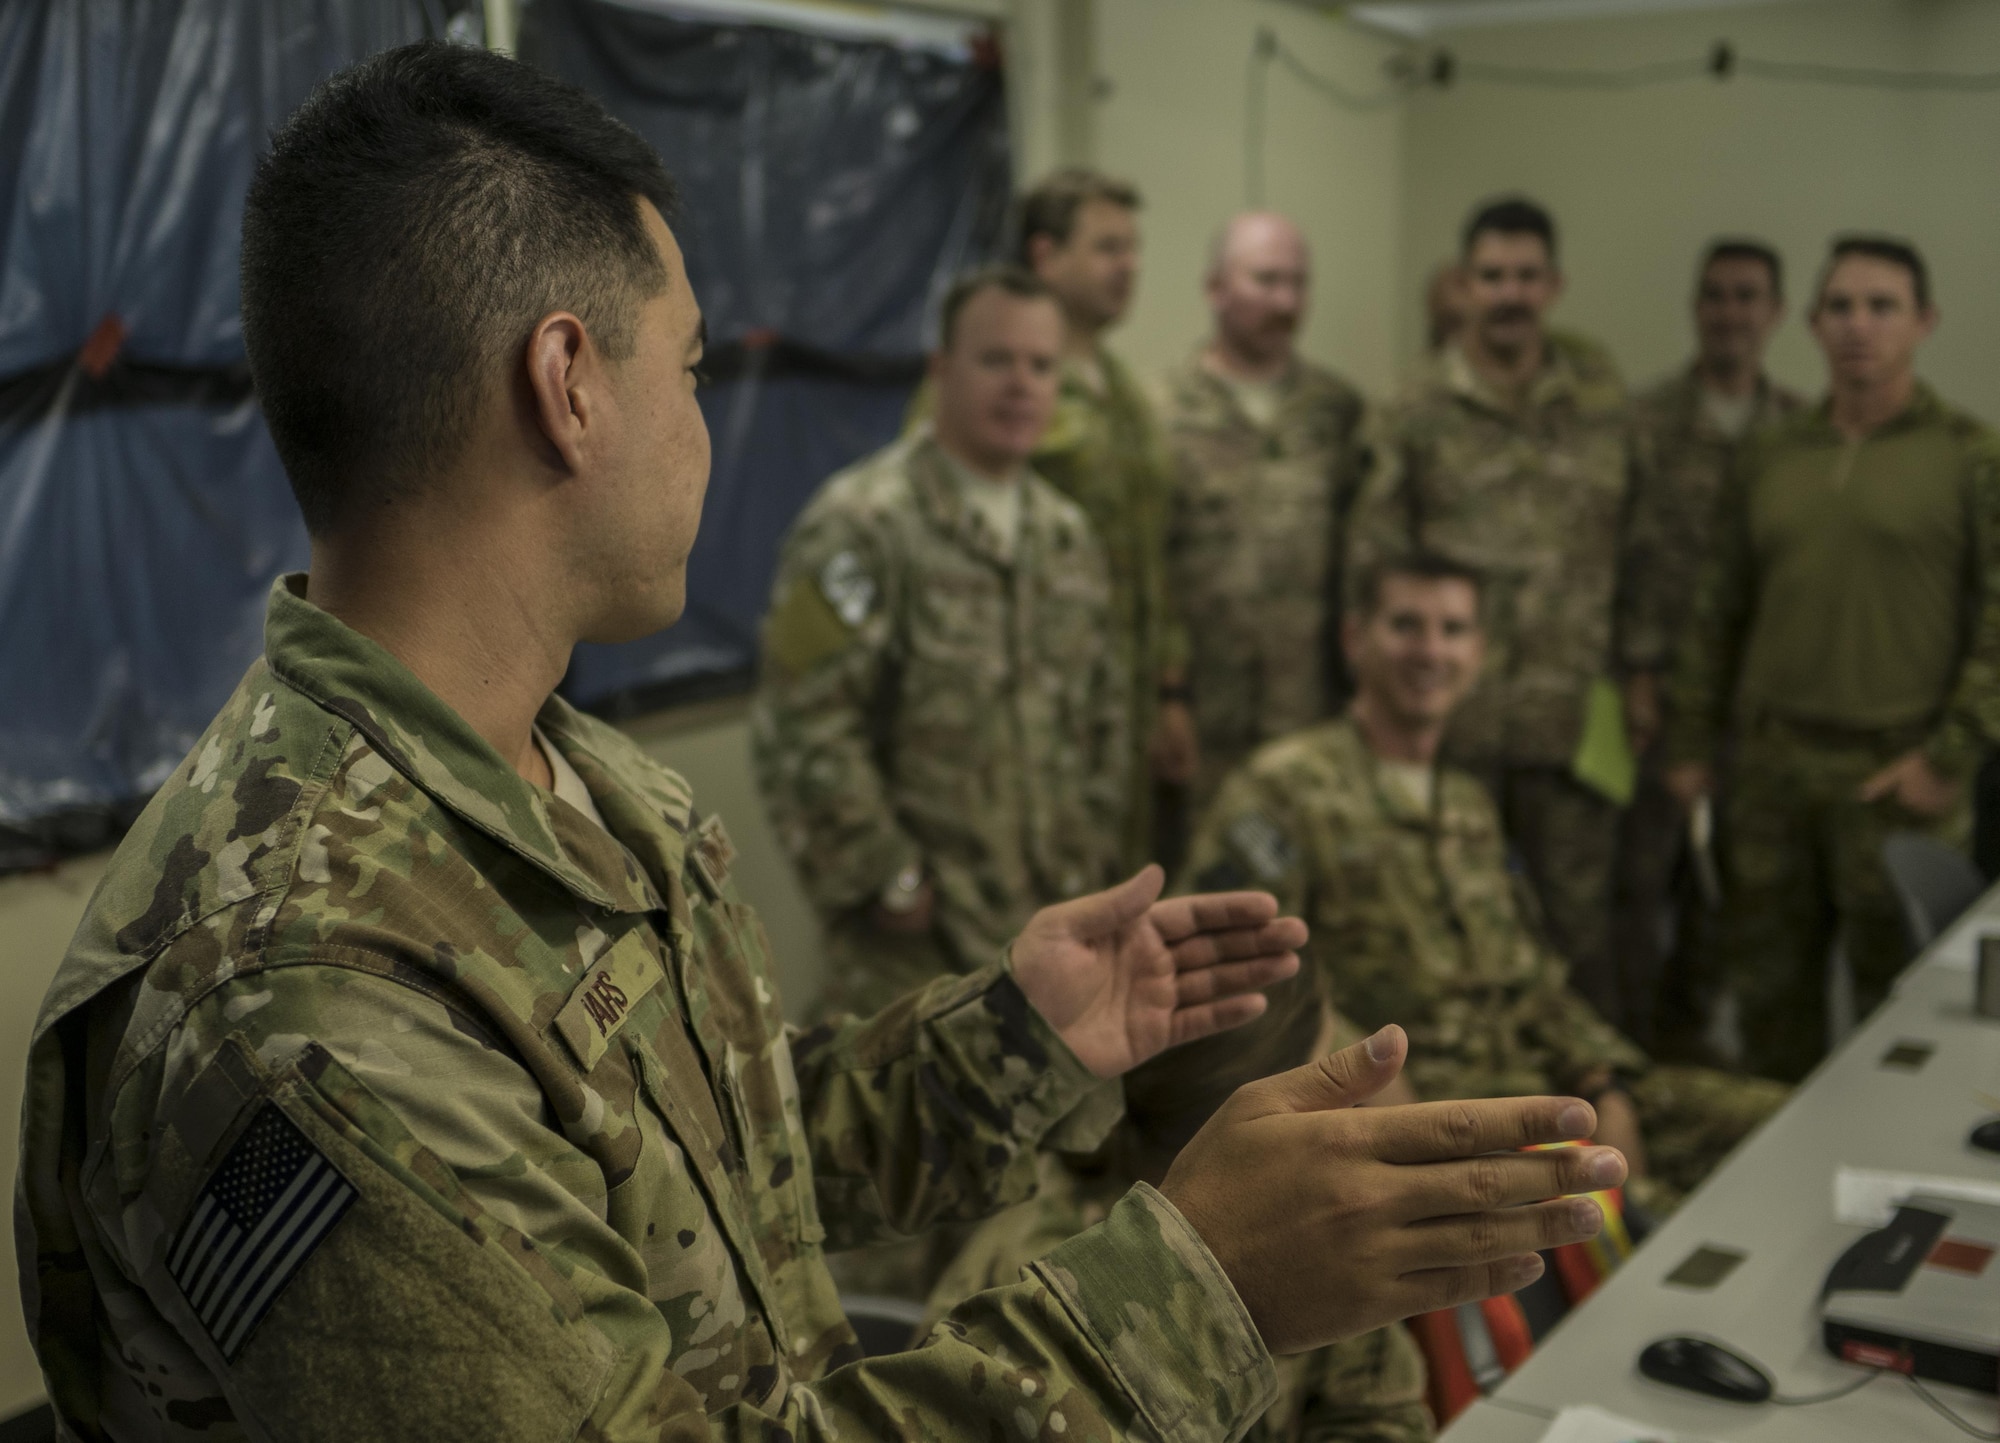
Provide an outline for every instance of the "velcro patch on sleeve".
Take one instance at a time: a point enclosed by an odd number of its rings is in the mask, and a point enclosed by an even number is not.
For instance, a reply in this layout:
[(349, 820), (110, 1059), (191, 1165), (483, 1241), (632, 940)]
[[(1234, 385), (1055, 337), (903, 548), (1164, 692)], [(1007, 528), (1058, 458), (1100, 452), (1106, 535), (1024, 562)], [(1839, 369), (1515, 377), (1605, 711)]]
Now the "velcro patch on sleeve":
[(1252, 874), (1260, 881), (1275, 882), (1283, 877), (1295, 859), (1295, 850), (1280, 828), (1260, 812), (1251, 812), (1238, 817), (1229, 827), (1226, 834), (1229, 844), (1248, 866)]
[(765, 624), (764, 655), (788, 675), (799, 675), (848, 648), (854, 637), (854, 627), (845, 621), (813, 578), (799, 577), (790, 583)]
[(235, 1359), (257, 1324), (355, 1200), (356, 1189), (275, 1104), (266, 1101), (214, 1171), (168, 1251), (167, 1270), (226, 1361)]
[(646, 946), (641, 932), (636, 930), (623, 935), (582, 978), (553, 1022), (586, 1071), (595, 1067), (640, 1000), (664, 977), (663, 965)]

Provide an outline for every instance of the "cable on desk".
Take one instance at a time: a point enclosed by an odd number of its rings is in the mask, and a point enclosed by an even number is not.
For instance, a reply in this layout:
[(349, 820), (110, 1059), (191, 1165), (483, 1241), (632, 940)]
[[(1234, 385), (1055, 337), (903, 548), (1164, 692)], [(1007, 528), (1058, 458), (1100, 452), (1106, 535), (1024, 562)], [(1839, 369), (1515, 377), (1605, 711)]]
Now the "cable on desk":
[(1882, 1373), (1892, 1371), (1888, 1369), (1871, 1369), (1867, 1374), (1837, 1388), (1817, 1394), (1794, 1397), (1774, 1395), (1767, 1401), (1776, 1406), (1809, 1406), (1842, 1399), (1871, 1384)]
[(1905, 1374), (1904, 1378), (1910, 1387), (1925, 1404), (1951, 1424), (1970, 1437), (1985, 1440), (2000, 1440), (2000, 1431), (1988, 1430), (1979, 1427), (1960, 1416), (1927, 1388), (1915, 1376)]

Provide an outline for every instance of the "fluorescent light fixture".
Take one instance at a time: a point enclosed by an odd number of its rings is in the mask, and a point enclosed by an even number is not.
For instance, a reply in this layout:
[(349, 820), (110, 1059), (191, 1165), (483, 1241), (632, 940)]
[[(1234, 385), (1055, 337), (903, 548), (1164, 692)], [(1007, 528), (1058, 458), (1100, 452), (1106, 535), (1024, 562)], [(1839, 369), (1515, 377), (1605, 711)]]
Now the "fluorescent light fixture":
[(1405, 38), (1420, 39), (1449, 30), (1576, 20), (1617, 18), (1664, 12), (1703, 9), (1715, 10), (1785, 3), (1803, 3), (1807, 0), (1375, 0), (1344, 6), (1346, 15), (1358, 23)]
[[(992, 21), (974, 14), (949, 14), (890, 5), (850, 3), (845, 0), (613, 0), (626, 8), (653, 12), (693, 21), (764, 25), (848, 40), (873, 40), (964, 59), (976, 37), (991, 28)], [(954, 4), (945, 8), (961, 12), (986, 7)]]

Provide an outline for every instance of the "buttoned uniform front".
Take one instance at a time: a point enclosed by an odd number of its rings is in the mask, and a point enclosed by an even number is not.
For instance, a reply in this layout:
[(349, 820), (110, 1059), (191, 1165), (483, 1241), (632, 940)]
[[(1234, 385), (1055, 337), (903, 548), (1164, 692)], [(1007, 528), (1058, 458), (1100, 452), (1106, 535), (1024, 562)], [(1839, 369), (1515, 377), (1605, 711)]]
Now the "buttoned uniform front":
[[(1796, 413), (1806, 402), (1793, 392), (1760, 373), (1737, 430), (1725, 431), (1712, 413), (1699, 371), (1691, 364), (1633, 397), (1634, 422), (1650, 462), (1649, 483), (1638, 496), (1627, 538), (1624, 584), (1630, 597), (1624, 650), (1632, 666), (1663, 675), (1687, 626), (1702, 566), (1711, 550), (1713, 525), (1725, 479), (1743, 442)], [(1710, 906), (1689, 866), (1682, 866), (1687, 815), (1664, 786), (1664, 753), (1659, 739), (1641, 755), (1635, 796), (1623, 819), (1620, 838), (1617, 941), (1625, 972), (1641, 999), (1651, 995), (1650, 1021), (1660, 1046), (1698, 1052), (1717, 996)], [(1660, 925), (1664, 915), (1674, 919), (1670, 933)]]
[(1696, 1068), (1656, 1067), (1569, 985), (1566, 962), (1533, 929), (1533, 900), (1512, 870), (1494, 804), (1476, 778), (1448, 765), (1431, 772), (1429, 805), (1401, 784), (1370, 751), (1350, 717), (1342, 716), (1266, 746), (1225, 783), (1197, 832), (1188, 865), (1194, 887), (1255, 886), (1269, 890), (1309, 924), (1308, 963), (1323, 980), (1331, 1006), (1365, 1032), (1396, 1021), (1410, 1036), (1405, 1076), (1424, 1100), (1559, 1093), (1618, 1076), (1631, 1091), (1647, 1134), (1653, 1181), (1641, 1192), (1663, 1205), (1694, 1184), (1782, 1100), (1785, 1088)]
[(1880, 852), (1892, 832), (1922, 831), (1963, 846), (1969, 823), (1964, 797), (1942, 817), (1917, 816), (1891, 797), (1862, 801), (1860, 786), (1896, 757), (1919, 750), (1941, 776), (1965, 784), (2000, 734), (2000, 439), (1919, 382), (1905, 411), (1859, 440), (1841, 434), (1826, 400), (1760, 435), (1745, 447), (1721, 494), (1715, 539), (1674, 676), (1667, 758), (1714, 763), (1727, 736), (1735, 749), (1724, 785), (1720, 965), (1741, 1002), (1747, 1064), (1786, 1080), (1804, 1076), (1826, 1051), (1824, 970), (1836, 934), (1840, 937), (1862, 1015), (1880, 999), (1907, 959), (1898, 906)]
[(1620, 1002), (1609, 937), (1619, 804), (1577, 777), (1575, 767), (1592, 690), (1623, 671), (1620, 570), (1633, 494), (1644, 487), (1646, 466), (1615, 368), (1601, 348), (1572, 336), (1551, 334), (1543, 363), (1517, 407), (1482, 381), (1459, 346), (1447, 346), (1388, 411), (1376, 449), (1376, 463), (1354, 512), (1349, 574), (1412, 548), (1438, 552), (1476, 567), (1483, 576), (1487, 663), (1476, 689), (1454, 719), (1447, 745), (1454, 760), (1478, 775), (1492, 793), (1537, 895), (1553, 941), (1577, 968), (1577, 985), (1602, 1009), (1613, 1012)]
[[(827, 929), (827, 983), (821, 1009), (871, 1012), (938, 975), (986, 968), (1039, 907), (1109, 885), (1119, 872), (1128, 709), (1125, 672), (1112, 637), (1111, 590), (1101, 547), (1082, 511), (1030, 471), (1019, 476), (1016, 534), (1000, 538), (969, 488), (1001, 484), (960, 473), (925, 429), (835, 475), (805, 508), (785, 540), (763, 633), (763, 663), (752, 719), (753, 756), (770, 819)], [(928, 936), (889, 936), (868, 917), (883, 888), (905, 867), (920, 867), (935, 891), (934, 924)]]
[[(958, 1314), (915, 1357), (849, 1364), (859, 1354), (821, 1260), (822, 1246), (982, 1213), (1024, 1195), (1038, 1139), (1096, 1086), (999, 964), (909, 996), (881, 1016), (797, 1033), (783, 1025), (760, 926), (730, 882), (727, 833), (693, 810), (686, 785), (612, 730), (551, 698), (537, 724), (586, 785), (605, 828), (526, 782), (388, 653), (309, 604), (295, 576), (273, 589), (265, 652), (116, 854), (46, 999), (32, 1041), (16, 1213), (26, 1316), (58, 1415), (82, 1439), (484, 1439), (858, 1436), (890, 1425), (909, 1438), (984, 1438), (997, 1427), (1194, 1440), (1233, 1437), (1269, 1400), (1272, 1365), (1215, 1261), (1164, 1198), (1138, 1188), (1102, 1227)], [(173, 1269), (209, 1243), (189, 1228), (198, 1200), (274, 1124), (339, 1174), (347, 1209), (229, 1320), (205, 1313), (214, 1283)]]
[(1339, 702), (1340, 565), (1345, 518), (1362, 479), (1366, 450), (1362, 441), (1363, 397), (1344, 378), (1297, 357), (1272, 384), (1276, 411), (1262, 422), (1248, 414), (1228, 383), (1206, 367), (1199, 349), (1164, 378), (1158, 410), (1176, 473), (1167, 541), (1167, 578), (1186, 627), (1189, 681), (1202, 762), (1191, 800), (1198, 811), (1224, 777), (1260, 745), (1329, 715)]

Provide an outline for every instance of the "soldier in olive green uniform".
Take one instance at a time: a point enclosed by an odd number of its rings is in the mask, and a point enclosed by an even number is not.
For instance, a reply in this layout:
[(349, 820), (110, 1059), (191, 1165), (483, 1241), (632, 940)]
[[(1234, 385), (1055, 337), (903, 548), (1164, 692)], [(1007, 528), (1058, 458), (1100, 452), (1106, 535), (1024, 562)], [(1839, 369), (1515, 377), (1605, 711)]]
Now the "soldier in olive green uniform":
[(1526, 202), (1501, 202), (1476, 214), (1466, 234), (1466, 292), (1473, 311), (1465, 333), (1430, 361), (1410, 391), (1389, 411), (1373, 474), (1354, 510), (1350, 570), (1412, 547), (1436, 551), (1474, 565), (1486, 576), (1490, 659), (1480, 686), (1454, 724), (1450, 754), (1487, 784), (1539, 899), (1554, 943), (1576, 968), (1576, 983), (1601, 1010), (1616, 1016), (1621, 1003), (1610, 935), (1617, 829), (1625, 789), (1585, 764), (1588, 757), (1625, 747), (1615, 688), (1622, 680), (1615, 612), (1629, 495), (1640, 469), (1622, 385), (1607, 355), (1587, 342), (1544, 334), (1538, 317), (1559, 291), (1551, 226), (1544, 212)]
[(1719, 742), (1733, 733), (1735, 752), (1724, 791), (1722, 963), (1740, 1003), (1746, 1065), (1771, 1077), (1797, 1079), (1826, 1051), (1825, 977), (1834, 940), (1845, 950), (1860, 1016), (1880, 1001), (1908, 953), (1880, 848), (1894, 831), (1921, 830), (1962, 846), (1967, 836), (1966, 783), (2000, 732), (2000, 444), (1982, 424), (1949, 408), (1913, 376), (1914, 350), (1935, 322), (1921, 259), (1902, 243), (1863, 239), (1836, 246), (1812, 318), (1833, 375), (1829, 398), (1748, 443), (1725, 489), (1713, 549), (1679, 665), (1669, 735), (1670, 783), (1686, 803), (1711, 790)]
[[(1693, 308), (1699, 345), (1694, 362), (1633, 399), (1634, 422), (1652, 466), (1628, 533), (1625, 583), (1632, 598), (1625, 649), (1635, 666), (1662, 672), (1686, 626), (1700, 571), (1711, 549), (1711, 530), (1724, 480), (1742, 441), (1798, 411), (1805, 402), (1763, 372), (1764, 347), (1783, 314), (1781, 265), (1776, 252), (1756, 241), (1728, 240), (1714, 242), (1703, 256)], [(1654, 1050), (1700, 1053), (1716, 991), (1710, 963), (1712, 896), (1704, 896), (1697, 865), (1684, 866), (1686, 813), (1666, 787), (1657, 716), (1647, 715), (1644, 728), (1653, 742), (1641, 753), (1638, 786), (1620, 835), (1618, 948), (1637, 997), (1653, 996), (1651, 1011), (1632, 1010), (1633, 1025), (1651, 1022)], [(1658, 686), (1649, 678), (1642, 688), (1651, 704)]]
[(1169, 585), (1187, 625), (1189, 682), (1202, 762), (1191, 800), (1198, 811), (1222, 777), (1259, 745), (1325, 716), (1337, 699), (1340, 530), (1360, 481), (1362, 397), (1342, 378), (1298, 356), (1293, 341), (1310, 282), (1306, 243), (1291, 222), (1267, 212), (1237, 216), (1218, 239), (1207, 283), (1215, 333), (1165, 379), (1160, 415), (1176, 464), (1176, 490), (1167, 543)]
[(1558, 1086), (1596, 1097), (1607, 1124), (1628, 1120), (1637, 1136), (1598, 1135), (1648, 1159), (1649, 1173), (1630, 1184), (1636, 1198), (1654, 1207), (1672, 1204), (1779, 1103), (1784, 1088), (1696, 1068), (1655, 1067), (1568, 984), (1565, 960), (1537, 937), (1491, 798), (1472, 775), (1437, 761), (1436, 743), (1479, 667), (1478, 595), (1474, 579), (1448, 557), (1422, 556), (1381, 562), (1363, 577), (1346, 631), (1358, 691), (1350, 713), (1268, 745), (1225, 782), (1197, 832), (1188, 863), (1193, 886), (1252, 885), (1269, 889), (1309, 921), (1309, 962), (1338, 1012), (1364, 1031), (1396, 1018), (1412, 1038), (1411, 1087), (1424, 1099), (1506, 1096)]

